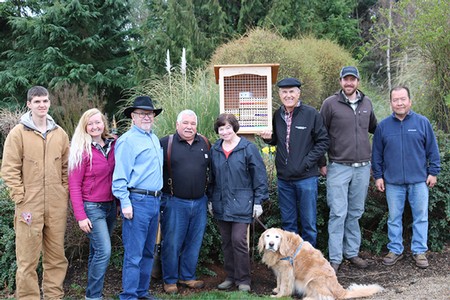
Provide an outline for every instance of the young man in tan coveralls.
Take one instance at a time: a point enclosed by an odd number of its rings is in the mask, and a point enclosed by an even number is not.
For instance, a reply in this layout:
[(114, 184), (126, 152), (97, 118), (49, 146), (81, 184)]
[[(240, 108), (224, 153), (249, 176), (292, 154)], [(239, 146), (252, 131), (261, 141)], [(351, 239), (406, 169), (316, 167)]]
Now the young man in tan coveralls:
[(68, 198), (68, 179), (67, 174), (69, 147), (69, 139), (64, 130), (56, 124), (52, 118), (47, 114), (50, 106), (49, 93), (44, 87), (36, 86), (28, 90), (27, 101), (27, 107), (31, 110), (21, 117), (20, 124), (16, 125), (7, 136), (4, 146), (2, 165), (2, 176), (5, 182), (10, 189), (11, 198), (15, 203), (15, 213), (14, 224), (16, 236), (16, 256), (17, 262), (16, 285), (16, 299), (40, 300), (40, 291), (36, 269), (42, 251), (43, 259), (43, 278), (42, 287), (44, 299), (62, 299), (64, 295), (63, 284), (68, 264), (64, 252), (64, 237), (66, 225)]

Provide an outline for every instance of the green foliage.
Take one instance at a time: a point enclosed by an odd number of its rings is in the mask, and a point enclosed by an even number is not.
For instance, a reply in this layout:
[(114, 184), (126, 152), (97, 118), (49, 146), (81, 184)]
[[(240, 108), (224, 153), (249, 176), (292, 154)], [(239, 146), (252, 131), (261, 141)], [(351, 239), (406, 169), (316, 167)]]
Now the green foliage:
[(312, 35), (320, 39), (328, 39), (336, 41), (341, 45), (349, 49), (354, 48), (357, 43), (360, 42), (358, 19), (351, 17), (357, 6), (357, 1), (341, 0), (334, 0), (316, 1), (310, 0), (306, 1), (288, 0), (274, 0), (264, 20), (264, 24), (266, 28), (272, 28), (279, 32), (283, 37), (290, 38), (307, 35)]
[[(371, 33), (371, 42), (367, 48), (367, 57), (365, 65), (374, 67), (371, 80), (385, 86), (387, 55), (386, 51), (390, 51), (390, 58), (392, 81), (392, 85), (406, 85), (410, 88), (416, 111), (420, 112), (436, 122), (439, 128), (449, 132), (450, 122), (449, 106), (445, 99), (450, 93), (450, 42), (450, 27), (448, 23), (450, 16), (450, 7), (447, 1), (433, 0), (404, 0), (406, 1), (389, 2), (393, 7), (380, 8), (377, 14), (376, 22)], [(377, 69), (379, 65), (382, 69)]]
[(189, 0), (180, 1), (172, 0), (151, 1), (148, 5), (146, 12), (148, 16), (135, 31), (139, 38), (135, 42), (133, 56), (136, 63), (136, 74), (138, 80), (153, 78), (165, 74), (166, 50), (171, 51), (171, 64), (179, 64), (181, 60), (182, 49), (186, 48), (186, 56), (189, 67), (196, 69), (202, 67), (216, 47), (224, 41), (229, 30), (225, 22), (225, 15), (216, 1), (208, 0), (195, 1)]
[(298, 77), (302, 82), (302, 97), (305, 102), (319, 109), (322, 102), (325, 98), (334, 93), (339, 89), (338, 76), (340, 69), (345, 65), (356, 64), (349, 53), (335, 43), (327, 40), (320, 40), (310, 37), (292, 40), (288, 40), (270, 31), (260, 29), (256, 29), (251, 31), (245, 36), (220, 47), (216, 51), (211, 60), (211, 65), (228, 64), (280, 63), (280, 67), (278, 75), (278, 79), (285, 77)]
[(429, 199), (429, 245), (432, 250), (442, 250), (447, 242), (450, 240), (450, 135), (439, 131), (437, 135), (441, 153), (441, 171), (438, 177), (437, 184), (430, 190)]
[(30, 86), (39, 84), (53, 88), (60, 83), (78, 84), (83, 82), (87, 84), (94, 93), (105, 92), (108, 100), (114, 101), (120, 98), (120, 91), (129, 86), (133, 81), (128, 72), (130, 64), (127, 26), (128, 1), (119, 0), (109, 1), (83, 1), (62, 0), (58, 1), (39, 1), (37, 6), (40, 10), (34, 11), (32, 5), (37, 1), (24, 1), (21, 12), (8, 18), (8, 24), (12, 29), (10, 39), (11, 45), (0, 57), (0, 97), (22, 99), (24, 93)]
[(10, 199), (8, 190), (0, 178), (0, 207), (2, 208), (0, 211), (0, 286), (10, 292), (14, 291), (15, 287), (15, 277), (16, 267), (15, 246), (14, 219), (14, 202)]
[(202, 245), (199, 256), (198, 265), (198, 273), (205, 274), (211, 276), (215, 276), (216, 274), (208, 268), (208, 265), (223, 261), (223, 254), (221, 251), (221, 242), (220, 233), (217, 225), (212, 217), (208, 213), (207, 224), (205, 234), (203, 240)]

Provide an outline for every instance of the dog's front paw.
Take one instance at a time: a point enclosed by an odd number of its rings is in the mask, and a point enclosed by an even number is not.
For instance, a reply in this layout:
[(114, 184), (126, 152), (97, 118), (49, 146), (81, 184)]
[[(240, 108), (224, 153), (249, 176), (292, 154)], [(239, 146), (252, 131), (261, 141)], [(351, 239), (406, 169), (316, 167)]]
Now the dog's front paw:
[(275, 295), (279, 293), (279, 288), (275, 288), (272, 290), (272, 294)]

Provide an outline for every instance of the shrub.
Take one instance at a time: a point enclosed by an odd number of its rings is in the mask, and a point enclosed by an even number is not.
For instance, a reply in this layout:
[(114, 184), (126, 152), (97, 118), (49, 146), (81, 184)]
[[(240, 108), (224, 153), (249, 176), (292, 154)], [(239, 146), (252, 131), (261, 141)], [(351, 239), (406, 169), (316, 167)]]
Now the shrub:
[(14, 214), (15, 214), (13, 201), (10, 199), (9, 192), (6, 186), (4, 185), (3, 180), (0, 179), (0, 207), (2, 208), (0, 211), (0, 286), (9, 292), (14, 291), (15, 287), (16, 258), (15, 253), (15, 242), (14, 221)]
[(319, 109), (322, 102), (325, 98), (334, 93), (339, 89), (338, 76), (340, 70), (343, 66), (356, 63), (352, 58), (350, 53), (332, 41), (326, 40), (320, 40), (310, 37), (288, 40), (271, 31), (260, 29), (255, 29), (250, 31), (244, 36), (236, 40), (219, 47), (213, 55), (209, 69), (213, 70), (213, 65), (230, 64), (280, 63), (280, 67), (278, 75), (278, 79), (285, 77), (296, 77), (300, 79), (302, 83), (302, 97), (305, 102)]
[(61, 84), (52, 91), (52, 102), (49, 114), (53, 117), (57, 124), (63, 128), (70, 137), (72, 136), (75, 129), (82, 114), (87, 110), (91, 108), (97, 108), (102, 112), (106, 103), (103, 95), (96, 95), (91, 93), (88, 86), (84, 84), (79, 85), (71, 84)]
[(3, 145), (6, 138), (6, 137), (12, 128), (19, 122), (20, 118), (23, 114), (27, 112), (27, 111), (26, 107), (20, 107), (18, 106), (14, 108), (0, 108), (0, 145), (3, 150)]

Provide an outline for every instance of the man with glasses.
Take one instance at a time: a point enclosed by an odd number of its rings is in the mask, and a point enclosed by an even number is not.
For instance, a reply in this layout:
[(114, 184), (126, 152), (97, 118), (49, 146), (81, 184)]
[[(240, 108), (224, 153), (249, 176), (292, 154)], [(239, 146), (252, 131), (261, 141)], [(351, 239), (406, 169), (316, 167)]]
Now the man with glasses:
[(161, 189), (163, 185), (162, 169), (163, 165), (163, 154), (159, 140), (152, 131), (154, 119), (163, 110), (154, 108), (151, 98), (147, 96), (139, 96), (134, 101), (133, 105), (124, 109), (124, 115), (132, 120), (133, 124), (131, 128), (117, 140), (115, 147), (115, 169), (113, 175), (112, 189), (114, 196), (120, 200), (123, 220), (122, 227), (122, 236), (124, 247), (124, 258), (122, 274), (122, 291), (119, 299), (154, 299), (149, 290), (159, 216)]

